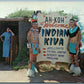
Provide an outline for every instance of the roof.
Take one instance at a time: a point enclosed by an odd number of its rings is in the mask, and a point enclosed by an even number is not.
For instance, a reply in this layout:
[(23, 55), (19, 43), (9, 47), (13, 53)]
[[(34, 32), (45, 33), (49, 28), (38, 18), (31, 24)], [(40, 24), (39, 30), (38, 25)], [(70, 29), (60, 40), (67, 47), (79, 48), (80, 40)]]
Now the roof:
[(15, 18), (0, 18), (0, 21), (23, 21), (24, 19), (24, 17), (19, 17)]

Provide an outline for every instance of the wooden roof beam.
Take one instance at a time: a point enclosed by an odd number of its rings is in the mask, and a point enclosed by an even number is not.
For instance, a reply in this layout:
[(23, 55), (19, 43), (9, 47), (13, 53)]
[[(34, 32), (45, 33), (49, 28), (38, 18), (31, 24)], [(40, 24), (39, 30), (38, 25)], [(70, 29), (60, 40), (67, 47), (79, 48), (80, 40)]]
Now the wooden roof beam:
[(23, 21), (24, 19), (24, 17), (20, 17), (16, 18), (0, 18), (0, 21)]

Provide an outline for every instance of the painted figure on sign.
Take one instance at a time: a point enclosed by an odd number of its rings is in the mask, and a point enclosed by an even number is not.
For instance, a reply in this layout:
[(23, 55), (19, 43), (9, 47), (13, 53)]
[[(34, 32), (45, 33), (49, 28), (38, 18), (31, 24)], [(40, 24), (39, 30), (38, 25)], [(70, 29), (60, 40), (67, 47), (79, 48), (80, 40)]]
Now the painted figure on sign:
[(75, 74), (72, 75), (74, 76), (79, 76), (81, 72), (81, 70), (79, 66), (78, 58), (79, 46), (81, 42), (81, 35), (80, 28), (79, 27), (75, 25), (75, 20), (74, 19), (70, 19), (70, 26), (68, 34), (69, 32), (69, 39), (67, 49), (69, 52), (71, 57), (72, 63), (70, 67), (70, 71)]
[[(5, 62), (8, 63), (9, 63), (10, 51), (11, 38), (11, 36), (14, 36), (14, 34), (11, 29), (7, 28), (7, 31), (3, 33), (0, 37), (3, 42), (3, 57), (5, 57)], [(3, 41), (2, 37), (6, 37), (5, 38)]]
[(35, 66), (36, 66), (36, 59), (39, 52), (39, 30), (37, 29), (38, 27), (37, 20), (32, 20), (32, 27), (28, 33), (27, 36), (28, 43), (29, 53), (29, 65), (28, 63), (29, 67), (27, 74), (27, 75), (31, 77), (31, 76), (34, 77), (34, 73), (37, 72), (38, 74), (38, 72)]
[(35, 10), (32, 16), (32, 18), (37, 20), (37, 13), (35, 13)]

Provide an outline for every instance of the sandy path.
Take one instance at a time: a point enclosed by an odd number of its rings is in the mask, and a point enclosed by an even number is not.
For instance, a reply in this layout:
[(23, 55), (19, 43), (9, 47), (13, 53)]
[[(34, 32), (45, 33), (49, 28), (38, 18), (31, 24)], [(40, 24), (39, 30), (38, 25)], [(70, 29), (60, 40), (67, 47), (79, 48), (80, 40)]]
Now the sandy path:
[(13, 71), (14, 70), (10, 71), (0, 71), (0, 82), (29, 82), (29, 80), (27, 79), (29, 79), (26, 74), (27, 70), (25, 69), (21, 69), (23, 70)]
[(26, 72), (27, 74), (27, 69), (21, 69), (17, 71), (13, 70), (12, 69), (9, 65), (5, 65), (2, 63), (0, 63), (0, 82), (30, 82), (29, 77), (28, 79)]

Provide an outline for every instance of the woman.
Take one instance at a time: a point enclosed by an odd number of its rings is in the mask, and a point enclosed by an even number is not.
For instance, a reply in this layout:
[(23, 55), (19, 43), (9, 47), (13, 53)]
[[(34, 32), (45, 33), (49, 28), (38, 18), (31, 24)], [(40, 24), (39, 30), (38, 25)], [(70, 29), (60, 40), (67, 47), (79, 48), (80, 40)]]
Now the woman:
[[(3, 33), (0, 37), (3, 43), (3, 57), (5, 57), (5, 62), (8, 63), (9, 63), (10, 50), (11, 38), (11, 36), (14, 36), (14, 34), (8, 27), (6, 31), (6, 32)], [(2, 37), (6, 37), (5, 38), (3, 41)]]
[(70, 19), (70, 23), (69, 34), (69, 39), (67, 49), (69, 52), (71, 57), (72, 63), (70, 67), (70, 71), (74, 73), (73, 76), (80, 76), (81, 70), (79, 66), (78, 58), (79, 46), (81, 41), (81, 37), (80, 28), (75, 25), (75, 20), (74, 19)]

